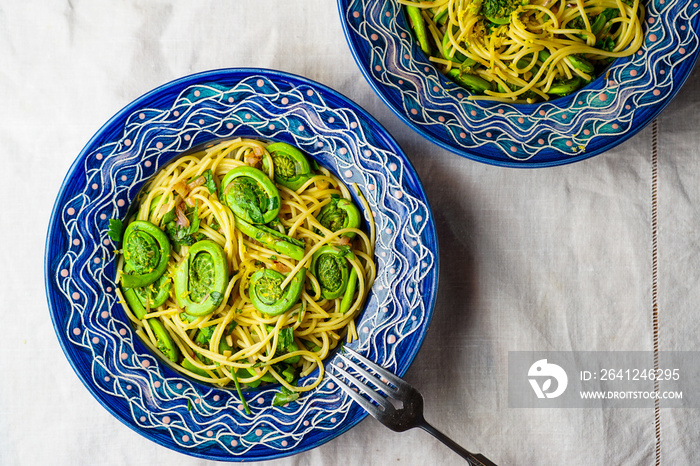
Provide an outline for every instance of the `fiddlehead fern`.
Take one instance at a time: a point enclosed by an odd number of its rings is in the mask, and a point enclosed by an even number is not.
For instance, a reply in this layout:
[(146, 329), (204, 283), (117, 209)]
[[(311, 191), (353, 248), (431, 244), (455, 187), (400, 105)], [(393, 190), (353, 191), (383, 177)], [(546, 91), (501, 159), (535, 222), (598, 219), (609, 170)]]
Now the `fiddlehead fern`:
[[(330, 202), (323, 207), (317, 216), (317, 220), (326, 228), (333, 232), (346, 228), (359, 228), (361, 218), (359, 210), (352, 201), (338, 196), (333, 196)], [(351, 238), (355, 236), (355, 232), (348, 232), (342, 235)]]
[(250, 278), (249, 291), (250, 298), (254, 306), (261, 312), (270, 316), (280, 315), (290, 309), (299, 299), (301, 295), (306, 275), (306, 268), (301, 268), (283, 291), (279, 285), (286, 279), (285, 275), (272, 269), (261, 269), (255, 272)]
[[(311, 170), (311, 166), (305, 155), (298, 148), (282, 142), (278, 142), (266, 146), (271, 157), (274, 169), (274, 178), (275, 182), (295, 191), (301, 187), (312, 175)], [(266, 157), (263, 161), (263, 169), (269, 172), (269, 162)]]
[(321, 288), (321, 293), (322, 297), (329, 300), (338, 298), (343, 295), (347, 287), (350, 276), (350, 266), (346, 256), (355, 257), (348, 248), (336, 248), (332, 246), (322, 246), (313, 256), (310, 268), (312, 273), (316, 278)]
[(221, 304), (228, 280), (228, 267), (225, 255), (221, 246), (210, 240), (200, 240), (190, 247), (188, 254), (177, 269), (174, 282), (176, 299), (179, 306), (183, 308), (189, 316), (200, 316), (210, 314)]
[(122, 248), (125, 262), (125, 271), (121, 276), (121, 285), (126, 288), (144, 287), (158, 280), (165, 271), (170, 255), (170, 244), (165, 233), (153, 224), (146, 221), (135, 220), (128, 225), (124, 233)]
[[(127, 294), (137, 300), (144, 309), (153, 309), (161, 305), (167, 301), (172, 287), (172, 279), (165, 273), (152, 283), (143, 287), (127, 288), (123, 287), (122, 290), (126, 298)], [(130, 267), (124, 267), (127, 274), (130, 270)]]
[(261, 171), (252, 167), (243, 166), (232, 169), (226, 174), (221, 183), (222, 189), (222, 200), (234, 213), (238, 217), (253, 224), (262, 224), (270, 222), (278, 215), (281, 205), (279, 193), (273, 182)]

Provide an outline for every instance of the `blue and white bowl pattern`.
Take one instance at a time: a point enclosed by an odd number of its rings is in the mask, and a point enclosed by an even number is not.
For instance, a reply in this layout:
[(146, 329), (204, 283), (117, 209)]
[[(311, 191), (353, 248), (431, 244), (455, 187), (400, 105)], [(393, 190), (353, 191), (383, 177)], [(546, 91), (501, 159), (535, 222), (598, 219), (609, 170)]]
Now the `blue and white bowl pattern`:
[(683, 84), (692, 70), (698, 54), (698, 23), (699, 1), (690, 0), (646, 0), (645, 39), (642, 48), (633, 56), (616, 60), (604, 75), (573, 95), (548, 102), (527, 105), (468, 100), (469, 92), (444, 77), (419, 48), (413, 39), (400, 4), (394, 0), (337, 0), (348, 43), (362, 72), (378, 94), (397, 115), (420, 134), (444, 148), (468, 158), (495, 165), (518, 167), (541, 167), (575, 162), (603, 152), (634, 135), (665, 107)]
[[(140, 189), (150, 177), (179, 154), (203, 144), (240, 136), (282, 141), (296, 145), (337, 174), (348, 185), (356, 184), (370, 205), (377, 226), (376, 257), (379, 273), (357, 326), (359, 338), (352, 346), (397, 374), (404, 374), (417, 351), (428, 328), (436, 295), (438, 271), (437, 242), (432, 215), (422, 187), (409, 161), (393, 140), (369, 115), (335, 91), (302, 78), (274, 71), (242, 69), (207, 72), (170, 83), (134, 101), (105, 125), (85, 148), (70, 169), (54, 207), (46, 245), (46, 285), (50, 309), (59, 340), (74, 369), (94, 396), (121, 421), (155, 442), (190, 455), (217, 460), (248, 461), (281, 457), (318, 446), (342, 433), (366, 416), (329, 378), (295, 402), (282, 407), (271, 406), (277, 387), (246, 391), (252, 414), (247, 416), (235, 392), (198, 383), (174, 372), (161, 358), (151, 353), (135, 334), (115, 294), (115, 247), (107, 235), (109, 218), (124, 218)], [(313, 382), (314, 376), (302, 380), (303, 385)]]

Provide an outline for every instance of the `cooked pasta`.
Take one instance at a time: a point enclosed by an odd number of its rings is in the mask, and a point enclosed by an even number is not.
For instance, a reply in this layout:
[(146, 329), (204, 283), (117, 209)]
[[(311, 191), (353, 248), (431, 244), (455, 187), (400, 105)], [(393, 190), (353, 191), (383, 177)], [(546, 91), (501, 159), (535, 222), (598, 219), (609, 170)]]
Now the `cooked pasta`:
[(529, 103), (567, 95), (588, 84), (616, 58), (631, 55), (641, 47), (643, 40), (644, 9), (639, 0), (503, 0), (446, 0), (424, 1), (399, 0), (407, 9), (409, 18), (421, 48), (448, 77), (473, 92), (469, 99)]
[[(374, 251), (374, 227), (369, 214), (369, 234), (359, 228), (361, 216), (348, 188), (327, 169), (315, 165), (293, 146), (241, 138), (218, 143), (195, 153), (183, 155), (157, 173), (139, 195), (133, 216), (123, 232), (122, 253), (118, 267), (122, 302), (139, 335), (152, 349), (161, 351), (177, 369), (195, 379), (224, 386), (232, 383), (256, 386), (262, 382), (280, 383), (292, 397), (317, 386), (323, 376), (323, 359), (342, 342), (357, 338), (355, 322), (375, 277)], [(316, 369), (320, 370), (313, 382), (298, 386), (297, 381)], [(164, 272), (156, 279), (159, 260), (167, 259)], [(363, 211), (369, 208), (357, 189)]]

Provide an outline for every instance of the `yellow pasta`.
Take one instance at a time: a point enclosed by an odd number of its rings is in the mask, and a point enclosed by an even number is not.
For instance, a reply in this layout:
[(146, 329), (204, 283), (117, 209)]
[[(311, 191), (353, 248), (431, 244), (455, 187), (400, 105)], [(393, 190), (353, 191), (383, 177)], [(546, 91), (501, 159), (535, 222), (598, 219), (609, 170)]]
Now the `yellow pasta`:
[(568, 95), (589, 83), (616, 58), (628, 56), (638, 51), (643, 42), (644, 9), (638, 0), (449, 0), (433, 2), (398, 0), (406, 6), (410, 23), (422, 48), (433, 62), (449, 77), (459, 84), (473, 92), (469, 99), (527, 103)]
[[(374, 243), (375, 230), (367, 203), (357, 189), (360, 207), (355, 206), (348, 188), (328, 170), (312, 165), (296, 184), (288, 185), (277, 177), (289, 168), (283, 156), (290, 146), (240, 138), (215, 144), (198, 152), (182, 156), (158, 172), (139, 195), (133, 216), (126, 226), (119, 266), (120, 298), (139, 335), (154, 351), (161, 351), (176, 369), (195, 379), (220, 385), (241, 384), (256, 386), (262, 382), (280, 383), (291, 394), (313, 389), (323, 379), (323, 359), (342, 342), (357, 338), (354, 324), (375, 278)], [(167, 264), (159, 278), (144, 285), (138, 267), (147, 246), (159, 245), (158, 240), (141, 239), (152, 225), (168, 239)], [(256, 183), (260, 175), (271, 183), (278, 197), (263, 198), (258, 185), (253, 190), (247, 183)], [(279, 305), (296, 285), (302, 288), (284, 309)], [(358, 226), (360, 209), (367, 214), (369, 235)], [(296, 381), (318, 369), (317, 379), (300, 387)], [(273, 208), (272, 219), (258, 222), (256, 217), (267, 208)], [(165, 293), (163, 303), (157, 302), (158, 292)], [(262, 204), (250, 208), (253, 199)], [(355, 211), (355, 224), (345, 219), (353, 216)], [(345, 285), (335, 283), (342, 279)]]

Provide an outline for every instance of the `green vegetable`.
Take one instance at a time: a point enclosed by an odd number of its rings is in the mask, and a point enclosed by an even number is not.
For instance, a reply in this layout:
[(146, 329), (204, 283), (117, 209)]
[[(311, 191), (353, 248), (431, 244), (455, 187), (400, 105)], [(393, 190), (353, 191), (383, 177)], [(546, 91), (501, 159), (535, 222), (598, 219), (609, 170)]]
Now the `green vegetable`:
[(141, 302), (138, 296), (136, 295), (135, 288), (126, 288), (122, 287), (122, 293), (127, 303), (129, 308), (132, 312), (139, 320), (143, 319), (147, 312), (144, 306)]
[(475, 65), (477, 61), (467, 58), (465, 55), (458, 51), (456, 51), (451, 42), (449, 34), (445, 31), (442, 42), (442, 53), (445, 59), (455, 61), (470, 67)]
[[(293, 327), (288, 327), (280, 329), (278, 337), (278, 344), (277, 346), (278, 350), (287, 351), (288, 347), (292, 345), (296, 346), (294, 344), (293, 331)], [(295, 350), (298, 350), (298, 346)]]
[(349, 310), (352, 304), (355, 291), (357, 283), (358, 277), (356, 269), (352, 266), (348, 280), (347, 286), (340, 304), (339, 312), (343, 314)]
[(217, 187), (211, 169), (207, 169), (202, 175), (205, 179), (205, 184), (204, 184), (207, 188), (210, 194), (212, 194), (216, 193), (217, 189)]
[(236, 218), (236, 227), (243, 233), (253, 239), (259, 242), (278, 253), (286, 255), (296, 260), (301, 260), (305, 253), (305, 246), (304, 242), (290, 237), (263, 225), (253, 225), (240, 218)]
[[(270, 154), (274, 169), (274, 176), (275, 182), (296, 191), (312, 176), (311, 167), (308, 160), (300, 150), (293, 146), (282, 142), (269, 144), (266, 149)], [(264, 158), (262, 164), (264, 171), (268, 172), (270, 162), (268, 158)]]
[(123, 222), (118, 219), (109, 219), (109, 223), (108, 236), (116, 243), (121, 242), (123, 231)]
[(231, 372), (234, 382), (236, 390), (243, 406), (246, 413), (250, 415), (251, 411), (244, 397), (238, 380), (236, 371), (232, 370)]
[[(548, 20), (546, 14), (525, 9), (530, 0), (479, 0), (454, 6), (452, 2), (421, 2), (417, 0), (405, 6), (406, 16), (417, 44), (440, 70), (457, 84), (477, 95), (487, 95), (487, 99), (498, 98), (523, 103), (549, 99), (541, 93), (555, 79), (554, 96), (569, 88), (573, 92), (591, 82), (586, 76), (577, 88), (573, 82), (560, 86), (563, 81), (570, 79), (570, 74), (559, 69), (556, 63), (548, 63), (546, 68), (522, 55), (523, 47), (528, 48), (527, 44), (516, 45), (506, 38), (518, 33), (513, 27), (521, 28), (540, 38)], [(540, 6), (554, 11), (566, 9), (565, 20), (555, 29), (574, 30), (567, 33), (552, 30), (547, 46), (579, 74), (593, 76), (600, 73), (615, 58), (605, 56), (607, 52), (623, 47), (623, 39), (627, 37), (622, 30), (626, 21), (616, 22), (615, 18), (626, 14), (613, 4), (597, 8), (587, 5), (584, 14), (569, 5), (559, 5), (546, 2)], [(602, 54), (592, 50), (577, 56), (568, 56), (558, 51), (577, 45), (598, 49)], [(502, 80), (492, 77), (501, 64), (517, 73), (517, 80), (506, 77)], [(477, 50), (492, 50), (499, 56), (474, 60), (471, 52)], [(639, 9), (633, 21), (642, 21), (643, 9)], [(512, 63), (512, 57), (517, 57), (527, 63)], [(621, 0), (627, 5), (632, 5), (635, 0)], [(625, 49), (628, 54), (635, 50)]]
[(422, 51), (429, 55), (430, 52), (430, 47), (428, 39), (426, 24), (421, 12), (421, 8), (406, 5), (406, 10), (411, 24), (417, 40)]
[(158, 349), (171, 361), (177, 362), (179, 357), (179, 351), (177, 347), (159, 319), (153, 318), (147, 320), (148, 323), (152, 330), (156, 340)]
[(171, 287), (171, 279), (164, 273), (157, 281), (144, 287), (128, 288), (138, 300), (143, 307), (147, 309), (153, 309), (163, 304), (168, 299)]
[(211, 240), (202, 240), (191, 246), (187, 256), (178, 267), (174, 278), (175, 296), (179, 306), (185, 309), (186, 314), (193, 316), (200, 316), (210, 314), (221, 304), (228, 281), (228, 264), (222, 247)]
[[(216, 327), (212, 325), (213, 326), (202, 327), (197, 333), (194, 340), (195, 344), (201, 348), (209, 350), (210, 342)], [(222, 354), (226, 351), (230, 351), (233, 349), (227, 342), (225, 338), (221, 338), (219, 342), (218, 352)], [(214, 362), (199, 353), (198, 357), (204, 364), (209, 365)], [(237, 325), (233, 322), (227, 326), (225, 334), (230, 334), (231, 330)]]
[(292, 391), (282, 385), (279, 392), (275, 396), (273, 400), (273, 406), (282, 406), (290, 402), (298, 399), (300, 395), (299, 392)]
[(593, 73), (595, 69), (594, 65), (580, 55), (570, 55), (565, 58), (572, 66), (588, 74)]
[[(619, 15), (619, 10), (616, 8), (606, 8), (591, 21), (592, 18), (589, 17), (589, 21), (591, 28), (591, 32), (597, 36), (605, 30), (610, 28), (609, 21)], [(585, 30), (585, 23), (580, 15), (579, 16), (569, 22), (567, 26), (569, 28), (581, 29)], [(585, 40), (585, 35), (581, 35), (580, 37)]]
[(510, 23), (512, 13), (519, 7), (528, 3), (528, 0), (483, 0), (481, 8), (481, 12), (484, 17), (493, 23), (501, 25)]
[(323, 246), (313, 255), (310, 268), (311, 273), (315, 276), (321, 287), (321, 293), (324, 299), (335, 299), (343, 295), (347, 288), (350, 274), (350, 266), (346, 258), (347, 255), (354, 257), (351, 251), (341, 248), (336, 248), (332, 246)]
[[(612, 52), (614, 48), (615, 44), (615, 42), (612, 38), (608, 37), (604, 39), (598, 40), (595, 45), (596, 48), (610, 52)], [(612, 61), (613, 59), (611, 56), (608, 60)]]
[(170, 244), (166, 235), (157, 227), (151, 223), (146, 221), (135, 220), (128, 225), (124, 233), (123, 248), (124, 259), (129, 272), (123, 271), (121, 278), (121, 285), (126, 288), (143, 287), (156, 281), (165, 272), (170, 254)]
[(321, 350), (321, 347), (308, 340), (302, 340), (303, 343), (306, 349), (313, 352), (317, 352)]
[(181, 361), (181, 366), (185, 369), (198, 375), (209, 378), (210, 376), (206, 371), (200, 368), (189, 361), (188, 359), (184, 358), (182, 362)]
[(238, 217), (252, 224), (261, 224), (270, 222), (278, 215), (281, 205), (279, 193), (273, 182), (261, 171), (252, 167), (243, 166), (232, 169), (225, 176), (222, 181), (222, 200), (234, 213)]
[(261, 312), (270, 316), (280, 315), (288, 310), (298, 301), (303, 289), (306, 273), (306, 269), (302, 267), (299, 271), (292, 279), (283, 291), (280, 287), (281, 283), (286, 279), (285, 275), (272, 269), (261, 269), (255, 272), (251, 277), (249, 287), (249, 295), (254, 306)]
[[(282, 371), (278, 371), (288, 383), (293, 383), (296, 378), (296, 371), (292, 363), (283, 365)], [(298, 357), (293, 358), (289, 358), (288, 361), (289, 361)]]
[(563, 82), (553, 84), (547, 93), (556, 95), (563, 96), (567, 95), (573, 92), (580, 87), (582, 81), (579, 77), (575, 77), (571, 79)]
[(189, 246), (202, 239), (203, 235), (198, 232), (201, 222), (198, 213), (198, 208), (196, 204), (195, 206), (186, 208), (184, 213), (188, 220), (189, 226), (185, 227), (180, 225), (176, 222), (176, 209), (174, 208), (165, 215), (162, 221), (165, 227), (165, 231), (175, 247)]
[[(350, 200), (334, 195), (329, 203), (324, 206), (319, 213), (317, 220), (326, 228), (334, 232), (346, 228), (359, 228), (361, 219), (360, 211)], [(356, 234), (353, 232), (349, 232), (342, 235), (352, 239)]]
[(176, 209), (174, 208), (173, 207), (170, 211), (166, 212), (162, 219), (162, 223), (165, 225), (169, 223), (174, 221), (176, 218)]
[(538, 60), (542, 62), (543, 64), (551, 55), (551, 54), (547, 49), (543, 49), (538, 52)]
[[(239, 368), (236, 372), (237, 377), (247, 378), (252, 377), (256, 375), (255, 371), (251, 369)], [(254, 388), (258, 387), (262, 382), (260, 378), (252, 382), (246, 382), (245, 385), (249, 387)]]
[(492, 90), (492, 86), (491, 83), (480, 77), (470, 73), (462, 72), (458, 68), (452, 68), (446, 75), (462, 86), (476, 93), (482, 94), (487, 90)]
[[(291, 384), (295, 382), (296, 376), (296, 371), (293, 365), (289, 364), (285, 363), (279, 363), (274, 365), (273, 368), (277, 374), (283, 378), (286, 382)], [(278, 381), (269, 371), (267, 374), (271, 380), (265, 380), (274, 383)]]
[[(299, 351), (299, 346), (294, 342), (293, 327), (286, 327), (279, 330), (275, 356), (280, 356), (284, 354)], [(299, 362), (302, 356), (298, 355), (285, 359), (285, 362), (289, 364), (295, 364)], [(275, 328), (272, 326), (266, 326), (268, 332), (272, 332)]]
[(437, 24), (441, 25), (445, 23), (449, 15), (449, 10), (448, 8), (444, 8), (438, 13), (433, 17), (434, 22)]

